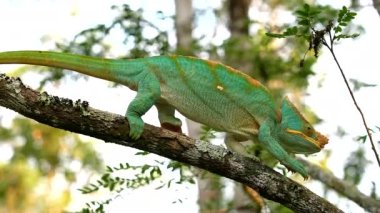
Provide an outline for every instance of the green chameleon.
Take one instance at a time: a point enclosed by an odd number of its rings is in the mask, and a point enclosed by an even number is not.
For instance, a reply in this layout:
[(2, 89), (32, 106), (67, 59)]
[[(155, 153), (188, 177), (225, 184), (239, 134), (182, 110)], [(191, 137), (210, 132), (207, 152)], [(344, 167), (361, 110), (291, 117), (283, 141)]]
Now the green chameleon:
[(307, 177), (307, 172), (303, 165), (291, 156), (296, 153), (309, 154), (320, 151), (328, 141), (326, 137), (314, 130), (287, 98), (283, 100), (281, 108), (277, 109), (272, 97), (266, 88), (256, 80), (232, 68), (216, 62), (191, 57), (179, 56), (162, 56), (134, 59), (105, 59), (72, 54), (43, 51), (16, 51), (0, 53), (0, 64), (30, 64), (61, 68), (72, 70), (91, 76), (122, 84), (137, 92), (136, 96), (129, 105), (125, 115), (130, 125), (130, 137), (137, 140), (143, 132), (144, 123), (141, 118), (154, 104), (158, 110), (158, 116), (162, 127), (171, 130), (181, 132), (181, 121), (174, 116), (175, 109), (188, 118), (208, 126), (218, 131), (223, 131), (239, 138), (251, 139), (257, 141), (285, 166), (291, 170), (300, 173), (303, 177)]

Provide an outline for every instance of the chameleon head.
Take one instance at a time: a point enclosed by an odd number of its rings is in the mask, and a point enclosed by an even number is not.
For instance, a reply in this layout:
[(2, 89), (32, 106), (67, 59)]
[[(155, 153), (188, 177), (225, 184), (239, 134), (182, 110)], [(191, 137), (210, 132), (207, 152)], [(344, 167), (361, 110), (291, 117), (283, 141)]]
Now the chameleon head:
[(290, 102), (288, 98), (285, 98), (282, 103), (281, 112), (281, 121), (279, 134), (281, 146), (289, 152), (291, 153), (310, 154), (318, 152), (328, 143), (328, 138), (323, 135), (314, 129), (310, 123), (301, 115), (294, 105)]

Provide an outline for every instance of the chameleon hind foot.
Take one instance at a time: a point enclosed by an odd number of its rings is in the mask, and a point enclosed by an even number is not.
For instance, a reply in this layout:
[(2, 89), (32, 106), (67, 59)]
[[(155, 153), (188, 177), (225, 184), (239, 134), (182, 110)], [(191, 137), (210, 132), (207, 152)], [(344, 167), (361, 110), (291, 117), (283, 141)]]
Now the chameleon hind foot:
[(161, 127), (168, 130), (175, 132), (182, 133), (182, 130), (180, 125), (178, 126), (179, 125), (174, 125), (170, 123), (161, 123)]
[(130, 130), (129, 135), (131, 138), (131, 139), (135, 140), (139, 139), (141, 135), (143, 132), (144, 128), (144, 124), (143, 120), (139, 117), (130, 115), (127, 115), (126, 117), (129, 123)]

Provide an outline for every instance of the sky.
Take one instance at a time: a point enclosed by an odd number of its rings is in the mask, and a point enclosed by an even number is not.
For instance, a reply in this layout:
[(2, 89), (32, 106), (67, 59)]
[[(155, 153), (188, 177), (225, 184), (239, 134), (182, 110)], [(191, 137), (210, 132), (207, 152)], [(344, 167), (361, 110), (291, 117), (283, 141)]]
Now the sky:
[[(0, 51), (31, 49), (46, 50), (53, 48), (54, 41), (68, 40), (83, 29), (91, 27), (98, 23), (110, 23), (117, 13), (109, 6), (120, 4), (119, 0), (98, 1), (88, 0), (1, 0), (0, 5)], [(332, 151), (328, 164), (331, 170), (339, 177), (343, 176), (342, 165), (352, 151), (357, 148), (357, 143), (352, 141), (354, 137), (365, 134), (360, 118), (344, 85), (338, 70), (331, 56), (325, 51), (320, 56), (314, 68), (317, 74), (309, 79), (310, 84), (304, 101), (324, 122), (315, 128), (331, 137), (326, 149)], [(367, 6), (360, 11), (355, 22), (365, 27), (365, 33), (355, 40), (345, 40), (334, 49), (348, 77), (357, 79), (368, 83), (379, 84), (378, 59), (380, 24), (379, 16), (373, 8)], [(142, 212), (162, 211), (169, 212), (196, 212), (197, 189), (193, 186), (185, 185), (162, 190), (154, 190), (148, 187), (140, 190), (126, 192), (112, 204), (108, 207), (111, 212), (119, 212), (121, 205), (131, 211)], [(121, 87), (110, 89), (108, 83), (102, 80), (96, 79), (85, 80), (80, 78), (78, 81), (67, 80), (58, 86), (50, 83), (45, 89), (50, 94), (73, 99), (88, 100), (92, 107), (119, 114), (124, 114), (128, 103), (132, 100), (134, 95), (129, 89)], [(369, 122), (370, 128), (380, 124), (378, 95), (379, 87), (363, 89), (355, 94)], [(116, 165), (120, 162), (140, 163), (142, 159), (134, 157), (135, 150), (108, 144), (99, 141), (94, 145), (102, 152), (106, 165)], [(154, 4), (147, 0), (141, 1), (129, 1), (132, 9), (137, 9), (143, 6), (146, 13), (158, 10), (168, 11), (168, 14), (173, 14), (174, 8), (173, 2)], [(373, 162), (367, 170), (363, 183), (358, 188), (368, 194), (371, 186), (371, 181), (380, 180), (380, 170)], [(34, 74), (26, 74), (22, 79), (25, 84), (34, 88), (38, 86), (38, 76)], [(147, 123), (159, 126), (155, 109), (151, 109), (143, 118)], [(2, 125), (9, 125), (15, 113), (1, 108)], [(207, 23), (203, 23), (194, 34), (201, 34), (210, 29), (209, 25), (215, 24), (215, 20), (210, 16)], [(205, 8), (219, 6), (219, 1), (214, 0), (201, 4), (205, 1), (195, 1), (195, 6)], [(335, 133), (339, 125), (350, 134), (343, 138), (338, 138)], [(356, 205), (340, 202), (340, 208), (361, 211)], [(371, 161), (376, 162), (370, 149), (369, 144), (364, 144), (366, 155)], [(319, 184), (307, 184), (312, 191), (322, 193)], [(13, 69), (17, 66), (1, 65), (0, 72)], [(336, 7), (340, 7), (348, 1), (334, 1)], [(160, 27), (169, 29), (173, 27), (171, 22)], [(152, 162), (157, 158), (152, 156), (143, 158)], [(310, 157), (316, 159), (321, 159), (324, 153)], [(71, 208), (76, 209), (82, 202), (72, 204)], [(121, 49), (117, 47), (113, 47), (116, 56)], [(379, 134), (374, 134), (375, 141), (379, 141)], [(332, 201), (339, 199), (336, 195), (332, 195)], [(183, 203), (174, 203), (179, 197)], [(215, 43), (219, 42), (225, 37), (220, 37)], [(76, 191), (74, 196), (81, 197)], [(169, 173), (164, 179), (174, 174)], [(318, 86), (322, 81), (323, 87)], [(320, 1), (325, 3), (329, 1)]]

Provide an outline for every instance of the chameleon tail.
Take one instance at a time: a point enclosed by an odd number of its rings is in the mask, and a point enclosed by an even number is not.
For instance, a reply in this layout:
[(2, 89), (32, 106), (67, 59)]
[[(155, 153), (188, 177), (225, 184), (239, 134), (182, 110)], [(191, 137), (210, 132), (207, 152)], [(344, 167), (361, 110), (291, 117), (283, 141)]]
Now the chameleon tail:
[(79, 72), (80, 73), (99, 78), (111, 81), (118, 82), (117, 75), (119, 74), (114, 72), (113, 65), (119, 60), (106, 59), (86, 56), (66, 53), (62, 53), (46, 51), (13, 51), (9, 52), (4, 52), (0, 53), (0, 64), (26, 64), (46, 66), (67, 69)]

